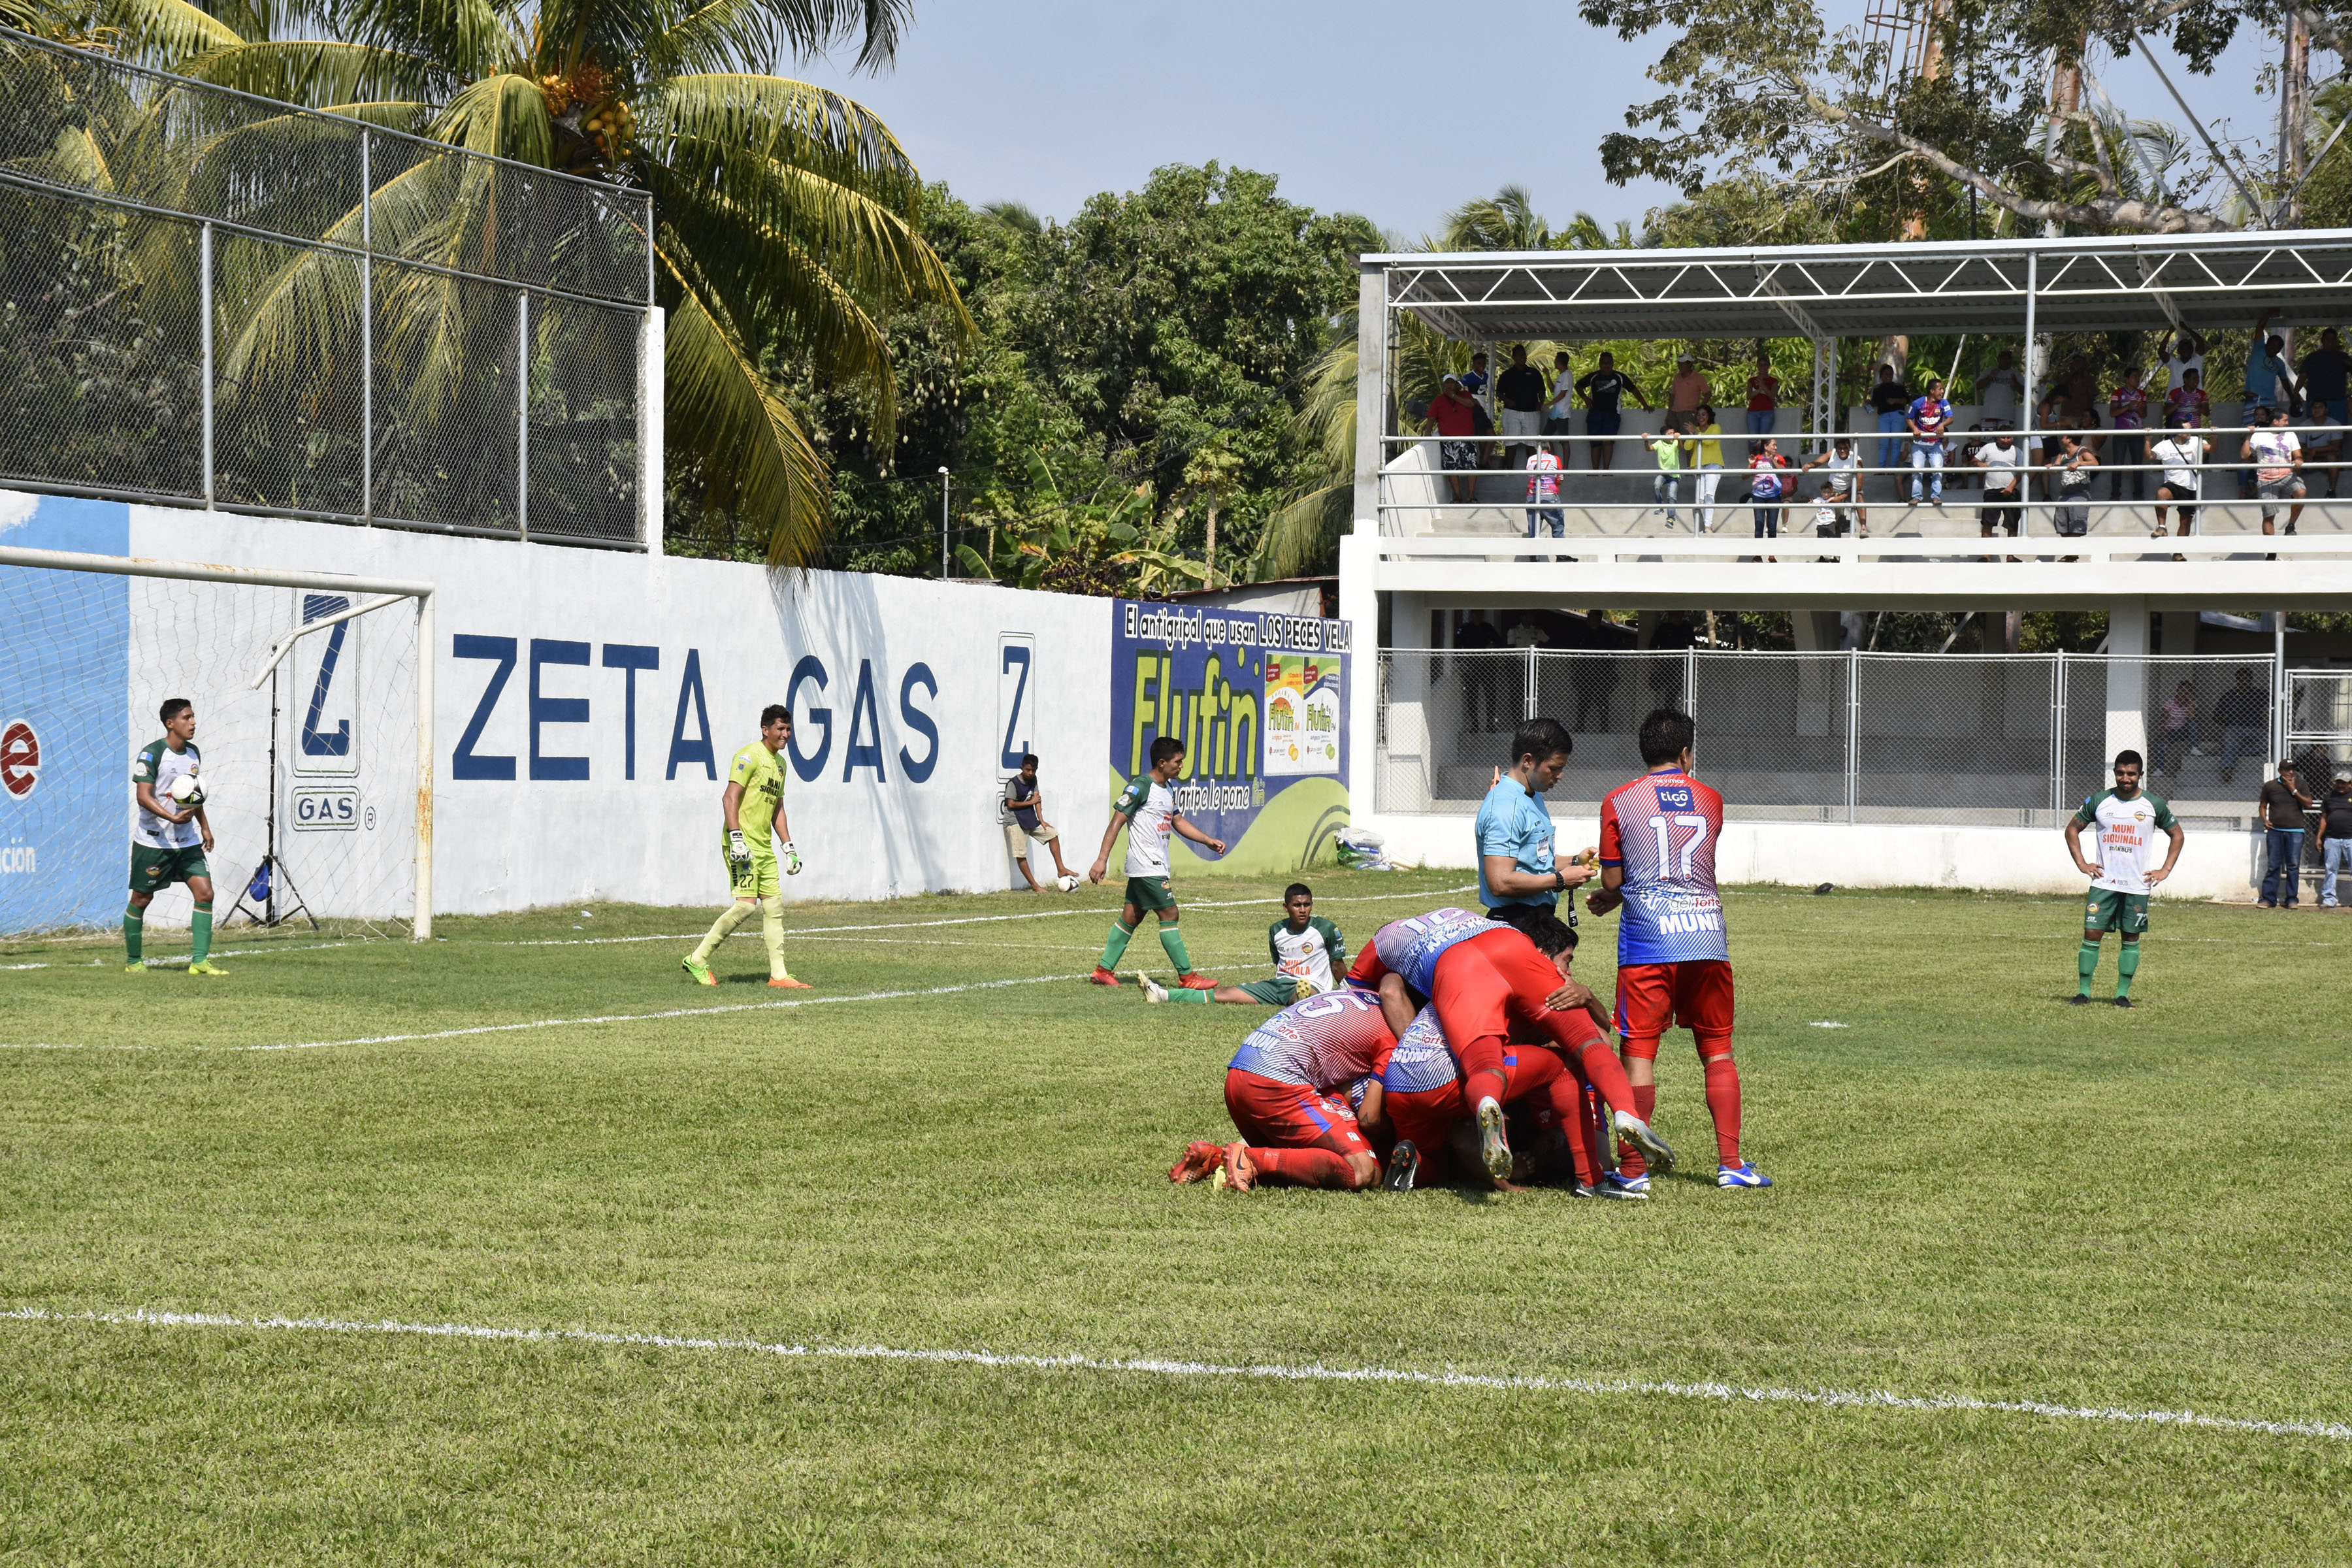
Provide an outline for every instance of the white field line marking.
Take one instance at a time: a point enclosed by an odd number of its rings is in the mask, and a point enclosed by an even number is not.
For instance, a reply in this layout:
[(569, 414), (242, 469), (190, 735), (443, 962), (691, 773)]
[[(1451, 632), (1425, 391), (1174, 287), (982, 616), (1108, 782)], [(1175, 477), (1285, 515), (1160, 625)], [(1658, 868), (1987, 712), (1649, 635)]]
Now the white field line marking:
[(1811, 1022), (1810, 1026), (1824, 1029), (1843, 1029), (1849, 1027), (1845, 1023), (1835, 1021), (1823, 1020)]
[(1601, 1395), (1653, 1395), (1704, 1400), (1915, 1411), (2023, 1415), (2056, 1419), (2172, 1426), (2270, 1436), (2352, 1440), (2352, 1423), (2232, 1418), (2189, 1412), (2069, 1405), (2040, 1401), (1999, 1401), (1958, 1394), (1917, 1396), (1886, 1393), (1628, 1379), (1440, 1373), (1383, 1367), (1224, 1363), (1151, 1358), (1105, 1358), (1075, 1353), (1055, 1356), (949, 1349), (908, 1349), (872, 1345), (801, 1345), (738, 1338), (708, 1338), (590, 1331), (279, 1317), (247, 1319), (226, 1315), (138, 1310), (121, 1313), (58, 1311), (36, 1307), (0, 1311), (0, 1318), (21, 1321), (316, 1332), (752, 1353), (814, 1360), (893, 1361), (1039, 1371), (1120, 1373), (1177, 1377), (1223, 1377)]
[[(1060, 973), (929, 987), (866, 993), (848, 995), (804, 997), (641, 1013), (540, 1019), (423, 1032), (328, 1040), (226, 1047), (190, 1047), (188, 1051), (228, 1054), (289, 1051), (425, 1041), (556, 1027), (626, 1023), (887, 1000), (926, 997), (1085, 978), (1080, 974)], [(0, 1049), (148, 1049), (146, 1046), (0, 1043)]]
[[(879, 931), (1092, 915), (1117, 914), (1118, 907), (1084, 906), (1071, 909), (897, 922), (862, 923), (785, 930), (784, 937), (835, 932)], [(585, 945), (698, 940), (701, 931), (606, 938), (509, 940), (483, 944), (528, 946)], [(1382, 895), (1334, 897), (1318, 900), (1318, 903), (1352, 903), (1438, 897), (1474, 889), (1475, 883), (1460, 887)], [(1187, 902), (1181, 908), (1196, 910), (1281, 905), (1278, 897), (1234, 900)], [(752, 934), (739, 931), (732, 935)]]

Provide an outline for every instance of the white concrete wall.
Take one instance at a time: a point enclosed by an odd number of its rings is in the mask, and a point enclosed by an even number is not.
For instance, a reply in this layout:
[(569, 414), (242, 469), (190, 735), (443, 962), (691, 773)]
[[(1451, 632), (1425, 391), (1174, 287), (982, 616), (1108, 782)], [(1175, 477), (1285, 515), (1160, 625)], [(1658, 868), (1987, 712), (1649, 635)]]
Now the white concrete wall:
[[(1717, 875), (1726, 884), (1773, 884), (1811, 887), (1825, 882), (1857, 888), (1926, 887), (2074, 894), (2085, 887), (2057, 831), (1923, 826), (1747, 823), (1727, 822), (1717, 847)], [(2179, 866), (2159, 896), (2174, 899), (2252, 900), (2260, 883), (2260, 836), (2191, 831)], [(1471, 817), (1388, 814), (1358, 821), (1383, 836), (1390, 856), (1400, 864), (1475, 870)], [(1598, 819), (1555, 815), (1562, 853), (1571, 853), (1599, 841)]]

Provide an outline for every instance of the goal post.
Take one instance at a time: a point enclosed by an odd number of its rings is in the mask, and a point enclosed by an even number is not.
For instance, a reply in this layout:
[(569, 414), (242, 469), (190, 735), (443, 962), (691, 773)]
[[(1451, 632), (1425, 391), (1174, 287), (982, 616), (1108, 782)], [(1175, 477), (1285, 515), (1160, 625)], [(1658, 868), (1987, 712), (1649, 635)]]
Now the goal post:
[[(404, 889), (412, 940), (432, 938), (434, 791), (433, 583), (0, 546), (0, 609), (9, 620), (8, 652), (0, 653), (0, 931), (94, 923), (85, 913), (59, 921), (58, 910), (96, 909), (108, 884), (121, 888), (121, 870), (129, 808), (127, 755), (153, 727), (156, 691), (195, 700), (207, 774), (247, 785), (288, 728), (290, 772), (270, 761), (264, 789), (207, 787), (207, 814), (220, 832), (215, 904), (226, 909), (238, 895), (228, 880), (267, 849), (276, 858), (278, 808), (290, 792), (294, 829), (318, 829), (305, 842), (341, 846), (341, 854), (318, 854), (308, 874), (324, 885), (325, 912), (385, 918)], [(367, 643), (359, 627), (383, 625), (379, 612), (405, 603), (415, 605), (414, 640), (394, 632)], [(53, 573), (125, 579), (117, 603), (74, 593)], [(378, 826), (394, 828), (411, 827), (405, 889), (396, 885), (397, 841), (379, 843)], [(300, 688), (280, 712), (279, 681), (291, 677)], [(44, 886), (47, 896), (10, 896), (13, 890)]]

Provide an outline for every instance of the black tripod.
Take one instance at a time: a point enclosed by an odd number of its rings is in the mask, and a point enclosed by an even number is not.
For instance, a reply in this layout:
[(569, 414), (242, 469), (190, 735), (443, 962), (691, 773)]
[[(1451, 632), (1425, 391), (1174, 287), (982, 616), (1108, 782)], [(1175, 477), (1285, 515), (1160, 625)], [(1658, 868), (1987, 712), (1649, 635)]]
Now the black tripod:
[(224, 930), (242, 912), (253, 925), (268, 929), (299, 915), (316, 931), (320, 923), (309, 910), (291, 875), (276, 853), (278, 786), (278, 750), (279, 731), (278, 671), (274, 667), (270, 672), (271, 698), (268, 758), (269, 785), (266, 813), (265, 851), (228, 915), (220, 923)]

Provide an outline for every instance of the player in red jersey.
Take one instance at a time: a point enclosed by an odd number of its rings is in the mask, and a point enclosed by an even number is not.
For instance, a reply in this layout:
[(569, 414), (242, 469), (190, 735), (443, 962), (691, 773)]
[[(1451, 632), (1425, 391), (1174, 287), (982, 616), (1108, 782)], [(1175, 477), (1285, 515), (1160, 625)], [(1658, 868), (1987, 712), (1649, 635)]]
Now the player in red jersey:
[[(1168, 1173), (1179, 1184), (1213, 1176), (1221, 1186), (1246, 1192), (1263, 1178), (1303, 1184), (1360, 1190), (1377, 1180), (1380, 1166), (1344, 1095), (1349, 1087), (1371, 1075), (1395, 1043), (1376, 997), (1343, 988), (1302, 999), (1263, 1022), (1248, 1036), (1228, 1067), (1225, 1089), (1226, 1109), (1242, 1138), (1227, 1145), (1196, 1141)], [(1377, 1088), (1368, 1091), (1368, 1110), (1377, 1117), (1380, 1108)]]
[[(1647, 773), (1607, 795), (1601, 805), (1602, 890), (1588, 900), (1595, 915), (1621, 906), (1616, 1021), (1638, 1114), (1646, 1121), (1655, 1105), (1655, 1062), (1660, 1037), (1670, 1025), (1691, 1028), (1703, 1066), (1706, 1096), (1717, 1135), (1719, 1188), (1753, 1188), (1772, 1184), (1739, 1154), (1740, 1084), (1732, 1054), (1733, 979), (1715, 871), (1715, 849), (1723, 824), (1723, 798), (1694, 776), (1696, 723), (1685, 714), (1660, 708), (1644, 718), (1638, 737)], [(1611, 1180), (1634, 1190), (1647, 1190), (1647, 1172), (1641, 1152), (1621, 1145), (1621, 1169)]]
[(1567, 977), (1568, 942), (1563, 926), (1549, 955), (1525, 931), (1463, 910), (1447, 908), (1389, 923), (1360, 950), (1348, 977), (1350, 985), (1382, 994), (1392, 1028), (1410, 1020), (1424, 1003), (1433, 1005), (1462, 1072), (1463, 1094), (1478, 1125), (1482, 1160), (1490, 1174), (1502, 1179), (1512, 1166), (1502, 1107), (1508, 1079), (1505, 1047), (1515, 1024), (1558, 1046), (1611, 1105), (1613, 1128), (1643, 1144), (1665, 1166), (1673, 1164), (1674, 1153), (1633, 1110), (1633, 1098), (1622, 1067), (1600, 1040), (1570, 1025), (1564, 1010), (1582, 1007), (1591, 994)]

